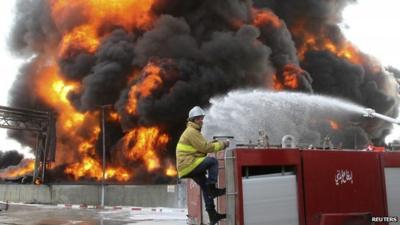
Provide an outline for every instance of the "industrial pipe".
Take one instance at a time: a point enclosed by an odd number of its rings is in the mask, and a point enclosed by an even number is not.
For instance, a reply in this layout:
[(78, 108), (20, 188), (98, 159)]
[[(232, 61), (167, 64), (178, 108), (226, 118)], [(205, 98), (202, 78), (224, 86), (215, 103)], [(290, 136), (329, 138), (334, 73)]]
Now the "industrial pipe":
[(400, 125), (400, 120), (395, 119), (390, 117), (376, 112), (374, 109), (370, 108), (366, 108), (365, 110), (365, 114), (362, 115), (365, 117), (374, 118), (378, 118), (388, 122), (393, 123), (399, 125)]

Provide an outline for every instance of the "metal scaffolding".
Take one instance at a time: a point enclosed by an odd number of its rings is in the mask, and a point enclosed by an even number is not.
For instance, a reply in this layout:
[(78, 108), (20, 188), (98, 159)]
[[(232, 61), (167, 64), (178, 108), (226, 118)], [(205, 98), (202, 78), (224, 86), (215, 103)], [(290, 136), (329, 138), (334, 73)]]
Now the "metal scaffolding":
[(0, 106), (0, 128), (34, 132), (36, 135), (36, 142), (34, 151), (35, 155), (35, 165), (33, 177), (33, 182), (39, 181), (44, 182), (46, 170), (50, 162), (55, 162), (56, 136), (56, 130), (54, 113), (50, 112), (38, 111), (25, 109)]

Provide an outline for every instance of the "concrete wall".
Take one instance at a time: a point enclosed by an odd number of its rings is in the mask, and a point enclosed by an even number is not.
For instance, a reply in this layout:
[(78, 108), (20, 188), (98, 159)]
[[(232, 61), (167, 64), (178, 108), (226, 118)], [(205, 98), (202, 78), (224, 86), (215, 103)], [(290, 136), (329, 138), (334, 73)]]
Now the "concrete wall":
[[(101, 185), (27, 185), (5, 184), (0, 184), (0, 201), (21, 202), (28, 203), (51, 204), (77, 204), (100, 205), (101, 201)], [(105, 185), (105, 205), (110, 206), (118, 205), (125, 206), (158, 207), (165, 207), (186, 208), (186, 185), (183, 183), (178, 185)]]

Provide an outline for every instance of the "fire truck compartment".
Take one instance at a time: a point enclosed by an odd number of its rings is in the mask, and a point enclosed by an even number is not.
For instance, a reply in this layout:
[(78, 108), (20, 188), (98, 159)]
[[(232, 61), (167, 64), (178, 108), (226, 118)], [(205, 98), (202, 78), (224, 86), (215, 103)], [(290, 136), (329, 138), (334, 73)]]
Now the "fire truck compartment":
[(395, 216), (399, 216), (400, 212), (400, 168), (385, 168), (384, 170), (385, 174), (386, 188), (387, 201), (388, 209), (388, 215)]
[(263, 175), (244, 177), (242, 181), (243, 185), (243, 198), (244, 218), (245, 224), (262, 225), (268, 224), (283, 225), (297, 225), (299, 224), (297, 204), (298, 201), (297, 196), (297, 192), (296, 175), (289, 175), (275, 174), (273, 175)]
[[(400, 152), (381, 152), (337, 149), (331, 150), (321, 150), (270, 148), (238, 148), (227, 150), (225, 155), (217, 155), (220, 161), (220, 169), (219, 186), (227, 189), (226, 197), (221, 197), (216, 201), (219, 213), (227, 213), (227, 219), (219, 223), (219, 225), (277, 225), (281, 224), (316, 225), (323, 225), (372, 224), (371, 217), (399, 216), (400, 208)], [(188, 210), (191, 221), (197, 221), (191, 224), (202, 224), (203, 220), (196, 215), (202, 215), (200, 204), (191, 204), (202, 200), (200, 193), (190, 194), (196, 189), (188, 189)], [(387, 225), (387, 222), (375, 222), (374, 225)]]

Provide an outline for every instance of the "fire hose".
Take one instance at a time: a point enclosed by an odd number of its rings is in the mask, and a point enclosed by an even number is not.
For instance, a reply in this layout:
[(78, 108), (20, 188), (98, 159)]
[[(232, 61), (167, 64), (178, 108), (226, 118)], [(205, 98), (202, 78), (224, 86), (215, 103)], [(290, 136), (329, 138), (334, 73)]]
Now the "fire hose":
[(374, 109), (370, 108), (366, 108), (365, 111), (366, 112), (362, 115), (365, 117), (372, 118), (378, 118), (384, 120), (384, 121), (399, 125), (400, 125), (400, 120), (384, 115), (376, 112)]

